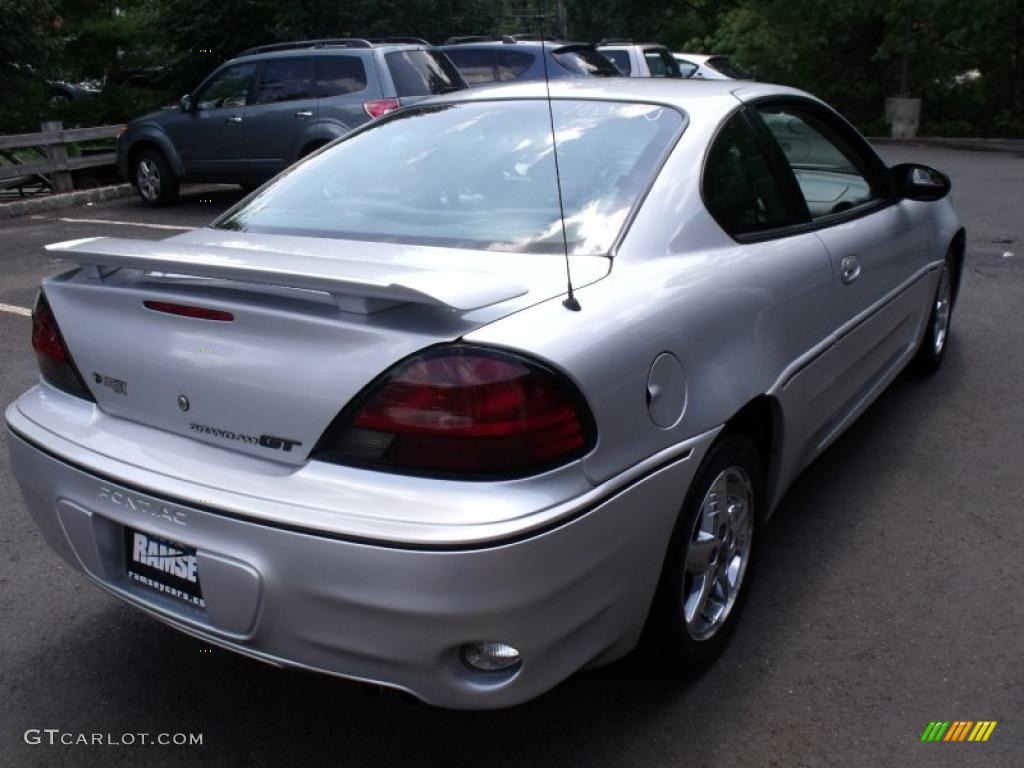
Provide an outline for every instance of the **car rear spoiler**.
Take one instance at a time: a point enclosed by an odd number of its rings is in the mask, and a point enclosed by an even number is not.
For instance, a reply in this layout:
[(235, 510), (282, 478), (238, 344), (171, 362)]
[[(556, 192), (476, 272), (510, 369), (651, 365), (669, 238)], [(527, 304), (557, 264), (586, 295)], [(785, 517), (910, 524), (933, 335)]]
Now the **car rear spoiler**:
[(88, 276), (100, 281), (118, 269), (140, 270), (322, 291), (332, 295), (342, 310), (366, 315), (402, 303), (435, 305), (465, 311), (500, 303), (527, 293), (527, 288), (483, 272), (422, 269), (383, 262), (215, 246), (202, 246), (175, 242), (100, 237), (82, 239), (47, 245), (46, 250), (81, 266)]

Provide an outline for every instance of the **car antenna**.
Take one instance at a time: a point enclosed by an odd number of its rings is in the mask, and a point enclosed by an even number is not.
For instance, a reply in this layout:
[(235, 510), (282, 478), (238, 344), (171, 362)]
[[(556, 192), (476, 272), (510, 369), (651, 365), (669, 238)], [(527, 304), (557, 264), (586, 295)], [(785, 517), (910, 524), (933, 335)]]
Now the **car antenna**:
[(563, 198), (557, 149), (557, 143), (550, 87), (546, 43), (542, 22), (547, 16), (541, 13), (538, 0), (536, 19), (542, 48), (542, 58), (550, 128), (552, 139), (552, 148), (555, 170), (563, 248), (566, 267), (567, 289), (567, 297), (562, 301), (563, 306), (572, 311), (581, 311), (581, 306), (575, 297), (572, 283)]

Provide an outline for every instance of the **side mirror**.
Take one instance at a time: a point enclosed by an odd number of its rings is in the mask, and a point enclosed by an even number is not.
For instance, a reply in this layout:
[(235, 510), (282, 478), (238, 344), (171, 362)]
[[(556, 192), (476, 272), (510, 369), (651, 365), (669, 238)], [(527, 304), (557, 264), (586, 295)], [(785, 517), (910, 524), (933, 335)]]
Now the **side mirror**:
[(179, 103), (180, 111), (184, 113), (188, 113), (194, 111), (194, 107), (190, 94), (186, 94), (182, 96)]
[(951, 181), (946, 175), (928, 166), (907, 163), (898, 165), (892, 168), (893, 177), (898, 191), (901, 196), (907, 199), (919, 201), (934, 201), (944, 198), (951, 190)]

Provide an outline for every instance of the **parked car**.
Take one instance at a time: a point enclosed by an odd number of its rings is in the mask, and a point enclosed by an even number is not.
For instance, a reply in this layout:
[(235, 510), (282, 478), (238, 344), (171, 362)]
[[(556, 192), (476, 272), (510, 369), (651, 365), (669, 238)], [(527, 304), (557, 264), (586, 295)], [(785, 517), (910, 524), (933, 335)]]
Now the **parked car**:
[[(474, 38), (456, 38), (460, 41), (440, 47), (458, 68), (470, 87), (500, 83), (543, 80), (546, 74), (549, 79), (597, 76), (620, 76), (619, 72), (609, 60), (598, 52), (593, 44), (556, 41), (527, 41), (508, 36), (500, 40), (481, 40)], [(542, 52), (547, 54), (546, 71)]]
[(652, 43), (636, 43), (620, 40), (602, 40), (596, 49), (611, 61), (622, 74), (629, 77), (646, 78), (682, 78), (679, 67), (671, 52), (663, 45)]
[[(621, 658), (640, 641), (668, 675), (709, 663), (734, 631), (754, 572), (762, 528), (793, 479), (856, 419), (908, 363), (932, 372), (943, 362), (963, 263), (965, 236), (941, 172), (915, 164), (888, 168), (850, 124), (816, 98), (772, 84), (608, 79), (553, 80), (510, 85), (450, 94), (385, 115), (303, 161), (205, 227), (161, 241), (98, 237), (49, 246), (49, 253), (79, 266), (44, 282), (34, 310), (32, 338), (42, 379), (6, 409), (10, 466), (43, 537), (66, 561), (107, 592), (198, 639), (257, 659), (398, 687), (438, 706), (480, 708), (514, 705), (546, 691), (576, 671)], [(798, 119), (833, 146), (832, 162), (806, 169), (786, 154), (764, 122)]]
[(736, 65), (726, 57), (717, 55), (686, 53), (674, 53), (673, 56), (677, 62), (683, 77), (701, 79), (733, 79), (748, 80), (753, 79), (751, 75)]
[(92, 79), (75, 82), (71, 82), (63, 80), (51, 80), (47, 81), (48, 92), (47, 97), (49, 106), (54, 108), (92, 97), (102, 92), (103, 84), (98, 80)]
[(349, 38), (264, 45), (246, 51), (211, 73), (195, 90), (181, 99), (179, 110), (160, 110), (132, 121), (118, 140), (118, 169), (137, 189), (144, 202), (157, 206), (175, 202), (182, 181), (236, 183), (250, 188), (259, 185), (297, 160), (361, 124), (426, 97), (466, 88), (465, 81), (445, 54), (421, 40), (402, 38), (375, 41)]

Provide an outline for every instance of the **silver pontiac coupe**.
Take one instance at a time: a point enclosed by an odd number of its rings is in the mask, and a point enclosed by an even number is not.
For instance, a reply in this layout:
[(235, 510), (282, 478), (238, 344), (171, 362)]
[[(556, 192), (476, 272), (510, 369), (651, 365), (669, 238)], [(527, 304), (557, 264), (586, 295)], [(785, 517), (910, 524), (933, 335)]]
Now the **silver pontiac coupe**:
[(51, 547), (101, 588), (187, 634), (260, 660), (396, 687), (441, 707), (498, 708), (534, 698), (579, 670), (619, 659), (640, 643), (683, 671), (710, 662), (733, 632), (751, 582), (760, 531), (789, 485), (911, 362), (927, 373), (942, 364), (964, 259), (965, 233), (948, 199), (949, 179), (924, 165), (886, 166), (848, 122), (806, 92), (759, 83), (585, 79), (498, 87), (451, 94), (393, 113), (329, 145), (279, 176), (205, 228), (157, 242), (98, 237), (52, 245), (50, 252), (79, 266), (44, 282), (34, 312), (32, 337), (41, 380), (6, 410), (11, 462), (29, 510)]

